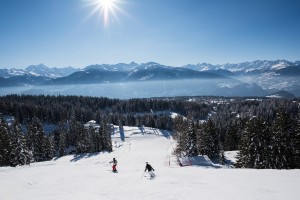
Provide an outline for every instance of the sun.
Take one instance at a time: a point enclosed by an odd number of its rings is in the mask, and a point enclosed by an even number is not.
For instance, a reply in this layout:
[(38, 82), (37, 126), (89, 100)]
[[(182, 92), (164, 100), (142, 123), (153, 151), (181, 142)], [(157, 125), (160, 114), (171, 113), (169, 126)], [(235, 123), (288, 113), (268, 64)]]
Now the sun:
[(117, 2), (114, 0), (98, 0), (99, 6), (104, 8), (105, 9), (110, 9), (114, 6), (116, 5), (113, 5)]
[(104, 24), (107, 25), (109, 21), (110, 15), (116, 15), (114, 14), (116, 5), (116, 0), (98, 0), (98, 6), (100, 9), (102, 13), (103, 19), (104, 17)]
[(114, 19), (118, 20), (117, 16), (118, 12), (123, 12), (121, 8), (119, 7), (123, 0), (87, 0), (89, 6), (93, 7), (93, 9), (91, 13), (90, 12), (90, 16), (96, 13), (96, 14), (100, 14), (99, 15), (103, 20), (104, 25), (107, 26), (112, 19)]

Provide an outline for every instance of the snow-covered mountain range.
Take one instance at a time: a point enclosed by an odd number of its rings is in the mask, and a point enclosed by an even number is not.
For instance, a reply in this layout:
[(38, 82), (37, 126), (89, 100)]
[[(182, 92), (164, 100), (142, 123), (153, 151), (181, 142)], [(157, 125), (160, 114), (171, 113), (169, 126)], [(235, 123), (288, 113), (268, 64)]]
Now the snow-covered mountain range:
[(193, 65), (189, 64), (182, 67), (192, 69), (194, 70), (199, 71), (223, 71), (221, 70), (232, 72), (230, 73), (237, 74), (261, 73), (268, 72), (274, 72), (291, 67), (296, 67), (294, 66), (300, 67), (300, 61), (292, 62), (284, 60), (269, 61), (265, 60), (255, 60), (257, 61), (250, 62), (246, 62), (234, 64), (228, 64), (230, 63), (219, 65), (214, 65), (206, 63), (199, 63), (195, 65)]
[(195, 65), (188, 64), (182, 67), (198, 71), (207, 72), (213, 73), (230, 77), (235, 78), (243, 82), (248, 83), (254, 83), (256, 84), (266, 91), (270, 93), (274, 92), (275, 93), (283, 91), (288, 92), (296, 96), (300, 96), (300, 61), (292, 62), (284, 60), (269, 61), (265, 60), (258, 60), (251, 62), (247, 62), (232, 64), (214, 65), (206, 63), (199, 63)]
[[(44, 85), (63, 85), (100, 83), (135, 82), (155, 81), (186, 80), (210, 80), (207, 84), (216, 86), (211, 90), (215, 91), (214, 95), (223, 90), (220, 94), (239, 95), (239, 91), (245, 91), (242, 95), (247, 94), (268, 95), (284, 91), (296, 96), (300, 96), (300, 61), (292, 62), (284, 60), (269, 61), (263, 60), (257, 60), (257, 61), (232, 64), (214, 65), (206, 63), (199, 63), (194, 65), (190, 64), (180, 67), (167, 66), (154, 62), (143, 63), (139, 64), (134, 62), (129, 63), (107, 64), (99, 64), (91, 65), (81, 69), (77, 69), (72, 67), (60, 68), (51, 68), (42, 64), (29, 66), (25, 69), (0, 69), (0, 86)], [(230, 89), (229, 93), (223, 91)], [(248, 93), (249, 88), (251, 88), (251, 92)]]
[(163, 65), (153, 62), (138, 64), (134, 63), (128, 64), (123, 64), (109, 65), (105, 64), (101, 65), (92, 65), (87, 67), (68, 76), (55, 79), (51, 80), (46, 84), (66, 84), (99, 83), (116, 82), (143, 81), (166, 80), (194, 79), (207, 78), (228, 78), (221, 75), (216, 74), (208, 72), (197, 71), (185, 68), (179, 68), (168, 66)]
[(73, 67), (67, 67), (61, 68), (55, 67), (51, 68), (46, 66), (42, 64), (38, 64), (40, 65), (31, 65), (24, 69), (19, 69), (13, 68), (9, 69), (5, 68), (6, 69), (0, 69), (0, 77), (7, 78), (13, 77), (16, 76), (26, 76), (24, 75), (31, 76), (41, 76), (51, 78), (55, 78), (67, 76), (79, 70)]

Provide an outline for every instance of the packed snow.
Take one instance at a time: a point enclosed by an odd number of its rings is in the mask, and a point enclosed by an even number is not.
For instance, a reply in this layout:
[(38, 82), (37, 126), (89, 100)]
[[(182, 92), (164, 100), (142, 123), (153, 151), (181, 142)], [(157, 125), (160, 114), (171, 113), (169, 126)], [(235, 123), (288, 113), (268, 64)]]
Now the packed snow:
[[(120, 200), (163, 199), (198, 199), (213, 200), (217, 199), (244, 200), (260, 199), (265, 200), (280, 200), (284, 199), (293, 200), (299, 199), (300, 170), (270, 170), (236, 169), (223, 167), (205, 166), (190, 166), (180, 167), (172, 153), (176, 143), (172, 138), (170, 132), (146, 127), (128, 127), (120, 128), (115, 126), (113, 136), (113, 153), (103, 152), (93, 154), (75, 155), (69, 155), (46, 162), (34, 163), (29, 166), (20, 166), (15, 168), (7, 167), (0, 168), (0, 200), (84, 200), (107, 200), (116, 199)], [(144, 171), (145, 162), (149, 162), (155, 170), (156, 178), (150, 179)], [(118, 173), (112, 173), (110, 161), (114, 158), (118, 159)], [(237, 152), (225, 152), (226, 159), (233, 159)]]

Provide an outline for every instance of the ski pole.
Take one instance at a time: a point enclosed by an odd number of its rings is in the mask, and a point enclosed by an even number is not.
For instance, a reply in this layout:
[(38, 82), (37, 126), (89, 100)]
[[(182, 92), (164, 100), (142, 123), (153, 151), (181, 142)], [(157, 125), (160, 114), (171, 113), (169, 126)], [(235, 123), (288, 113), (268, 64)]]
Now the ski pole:
[(145, 171), (144, 171), (141, 177), (141, 180), (144, 175)]

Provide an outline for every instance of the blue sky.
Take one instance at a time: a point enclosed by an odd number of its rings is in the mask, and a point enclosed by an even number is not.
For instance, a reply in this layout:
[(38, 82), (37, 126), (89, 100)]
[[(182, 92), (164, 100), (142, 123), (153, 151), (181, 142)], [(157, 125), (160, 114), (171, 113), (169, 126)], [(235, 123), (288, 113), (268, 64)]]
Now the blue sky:
[(51, 67), (63, 67), (67, 66), (82, 67), (92, 64), (100, 64), (104, 63), (113, 64), (122, 62), (127, 63), (134, 61), (140, 63), (152, 61), (167, 65), (176, 66), (206, 62), (214, 64), (234, 63), (257, 60), (271, 60), (284, 59), (292, 61), (300, 60), (300, 0), (116, 0), (115, 4), (119, 9), (114, 10), (115, 15), (110, 15), (106, 24), (99, 10), (92, 13), (96, 6), (91, 4), (91, 0), (0, 0), (0, 68), (25, 67), (29, 65), (42, 63)]

